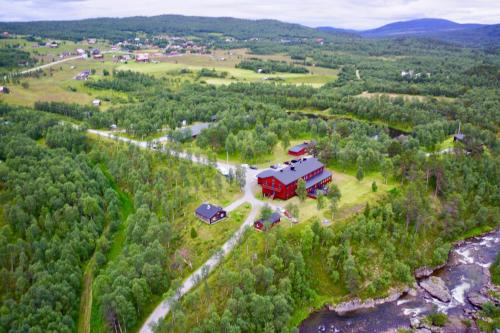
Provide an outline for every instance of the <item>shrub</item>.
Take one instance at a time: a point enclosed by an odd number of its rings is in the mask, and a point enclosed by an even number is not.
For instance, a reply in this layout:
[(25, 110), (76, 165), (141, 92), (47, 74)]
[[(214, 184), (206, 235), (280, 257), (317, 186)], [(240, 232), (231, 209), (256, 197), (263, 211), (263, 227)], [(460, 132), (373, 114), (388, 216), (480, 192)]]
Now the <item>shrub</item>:
[(193, 226), (191, 229), (190, 235), (191, 233), (191, 238), (193, 239), (197, 237), (198, 236), (197, 232)]
[(426, 317), (427, 319), (432, 325), (442, 327), (447, 323), (448, 319), (447, 315), (444, 313), (435, 312), (430, 314)]

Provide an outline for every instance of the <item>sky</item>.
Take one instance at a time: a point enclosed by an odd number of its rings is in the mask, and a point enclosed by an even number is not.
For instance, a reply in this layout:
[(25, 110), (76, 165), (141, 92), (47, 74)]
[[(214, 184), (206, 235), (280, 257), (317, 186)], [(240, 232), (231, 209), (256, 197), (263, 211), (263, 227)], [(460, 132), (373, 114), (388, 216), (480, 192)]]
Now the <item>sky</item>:
[(0, 21), (65, 20), (98, 17), (120, 17), (141, 15), (150, 16), (162, 14), (176, 14), (206, 16), (225, 16), (254, 19), (267, 18), (302, 24), (313, 27), (326, 26), (358, 30), (375, 28), (388, 23), (419, 18), (443, 18), (462, 23), (482, 23), (487, 24), (500, 23), (500, 1), (491, 0), (330, 0), (166, 0), (0, 0)]

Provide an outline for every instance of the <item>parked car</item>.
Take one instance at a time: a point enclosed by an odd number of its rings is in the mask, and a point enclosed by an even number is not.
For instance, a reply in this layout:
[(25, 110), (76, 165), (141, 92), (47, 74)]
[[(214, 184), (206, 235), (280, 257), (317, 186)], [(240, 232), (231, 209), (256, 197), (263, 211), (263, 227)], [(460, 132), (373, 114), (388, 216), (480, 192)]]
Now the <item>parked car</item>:
[(252, 165), (248, 167), (251, 169), (256, 170), (258, 169), (257, 166)]
[(278, 165), (274, 164), (275, 165), (271, 165), (270, 168), (275, 169), (279, 168), (278, 167)]
[(247, 164), (241, 164), (241, 167), (243, 168), (247, 168), (250, 166)]

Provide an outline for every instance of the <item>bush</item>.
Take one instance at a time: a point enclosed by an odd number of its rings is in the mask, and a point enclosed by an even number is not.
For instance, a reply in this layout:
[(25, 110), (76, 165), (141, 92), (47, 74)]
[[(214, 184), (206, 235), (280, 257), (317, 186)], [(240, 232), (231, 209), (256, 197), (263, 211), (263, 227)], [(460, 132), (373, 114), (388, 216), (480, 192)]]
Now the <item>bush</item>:
[(190, 235), (191, 233), (191, 238), (193, 239), (197, 237), (198, 236), (197, 232), (193, 226), (191, 229)]
[(490, 270), (491, 274), (492, 282), (497, 285), (500, 285), (500, 251), (497, 255), (495, 260), (493, 264), (491, 265)]
[(428, 315), (426, 318), (431, 325), (442, 327), (447, 323), (448, 319), (447, 315), (444, 313), (435, 312)]

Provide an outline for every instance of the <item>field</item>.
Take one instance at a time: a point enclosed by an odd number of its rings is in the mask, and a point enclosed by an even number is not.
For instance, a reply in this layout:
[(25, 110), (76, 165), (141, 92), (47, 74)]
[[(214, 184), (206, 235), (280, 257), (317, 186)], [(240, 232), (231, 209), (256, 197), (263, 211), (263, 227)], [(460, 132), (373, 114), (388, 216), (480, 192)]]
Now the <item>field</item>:
[(407, 100), (413, 100), (422, 101), (429, 98), (434, 98), (439, 100), (448, 101), (452, 101), (454, 98), (443, 96), (435, 96), (413, 95), (408, 94), (388, 93), (372, 93), (365, 91), (360, 94), (354, 97), (373, 98), (388, 97), (391, 99), (399, 98), (399, 97), (404, 99)]
[[(94, 98), (99, 98), (103, 101), (102, 108), (106, 109), (111, 103), (105, 100), (114, 100), (122, 95), (113, 91), (95, 91), (85, 87), (83, 81), (78, 81), (73, 78), (83, 70), (95, 70), (95, 75), (90, 76), (96, 78), (102, 76), (103, 69), (111, 70), (116, 66), (110, 61), (100, 62), (93, 60), (88, 60), (78, 59), (59, 64), (44, 70), (39, 78), (31, 77), (21, 78), (19, 84), (7, 84), (10, 89), (10, 94), (0, 95), (0, 99), (8, 103), (18, 105), (31, 106), (37, 101), (54, 101), (83, 104), (90, 104)], [(107, 55), (106, 58), (111, 59), (111, 55)]]
[[(102, 77), (102, 70), (131, 70), (158, 76), (168, 76), (192, 81), (197, 80), (211, 84), (228, 84), (234, 82), (263, 82), (270, 80), (291, 84), (303, 84), (318, 87), (337, 78), (338, 70), (316, 67), (308, 67), (311, 73), (305, 74), (279, 73), (269, 74), (260, 74), (253, 71), (235, 68), (234, 65), (244, 58), (255, 57), (242, 50), (237, 50), (237, 52), (215, 51), (213, 55), (187, 55), (172, 57), (161, 57), (159, 63), (140, 63), (130, 62), (126, 64), (118, 64), (114, 62), (111, 54), (105, 55), (105, 61), (96, 61), (92, 59), (85, 59), (72, 60), (44, 69), (42, 74), (37, 77), (22, 77), (15, 83), (8, 83), (10, 94), (0, 95), (0, 100), (12, 104), (27, 106), (31, 106), (37, 101), (54, 101), (83, 104), (89, 104), (96, 98), (103, 100), (101, 109), (105, 110), (112, 105), (126, 101), (126, 95), (112, 91), (97, 91), (84, 87), (83, 82), (74, 80), (75, 76), (83, 70), (95, 70), (95, 74), (91, 76), (94, 80)], [(77, 47), (89, 47), (85, 42), (82, 45), (67, 41), (58, 48), (45, 50), (42, 48), (30, 49), (31, 42), (23, 41), (27, 44), (26, 49), (46, 55), (45, 51), (60, 52), (64, 49), (72, 50)], [(203, 68), (214, 69), (219, 73), (227, 72), (227, 76), (223, 78), (205, 77), (198, 78), (197, 72)], [(289, 60), (286, 56), (255, 56), (263, 59), (284, 60)], [(178, 74), (181, 69), (189, 69), (193, 73), (183, 74)], [(53, 59), (49, 52), (50, 61), (59, 59), (54, 55)], [(12, 42), (13, 40), (0, 40), (4, 44), (8, 41)]]
[(217, 50), (210, 54), (197, 54), (160, 57), (158, 63), (130, 63), (121, 65), (117, 68), (120, 70), (132, 70), (155, 75), (162, 75), (168, 73), (173, 74), (182, 69), (188, 69), (192, 71), (197, 71), (203, 68), (214, 69), (219, 73), (226, 72), (229, 74), (224, 78), (202, 78), (202, 80), (210, 84), (228, 84), (232, 82), (243, 81), (247, 82), (262, 81), (273, 79), (279, 79), (286, 83), (295, 84), (305, 84), (315, 86), (320, 86), (337, 78), (338, 70), (308, 66), (310, 73), (306, 74), (279, 73), (271, 74), (260, 74), (253, 71), (235, 68), (235, 65), (244, 59), (253, 58), (251, 57), (268, 60), (273, 60), (292, 61), (288, 56), (280, 55), (265, 55), (267, 56), (249, 54), (247, 50), (243, 49), (239, 49), (229, 51)]
[[(156, 75), (160, 75), (168, 73), (174, 73), (183, 69), (188, 69), (193, 71), (197, 71), (203, 68), (215, 69), (218, 73), (226, 72), (229, 74), (224, 78), (202, 78), (202, 80), (210, 84), (227, 84), (240, 81), (247, 82), (265, 81), (270, 79), (283, 81), (284, 83), (299, 84), (305, 84), (315, 86), (320, 86), (336, 78), (336, 73), (326, 74), (296, 74), (288, 73), (260, 74), (252, 71), (230, 67), (223, 66), (219, 63), (210, 63), (207, 56), (191, 56), (176, 57), (180, 61), (176, 63), (167, 62), (155, 63), (130, 63), (121, 65), (116, 69), (121, 70), (131, 70)], [(192, 59), (197, 57), (204, 58), (201, 65), (193, 65)]]

